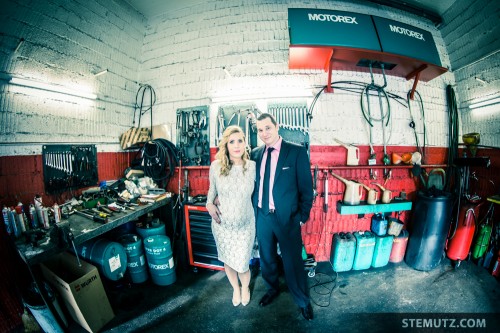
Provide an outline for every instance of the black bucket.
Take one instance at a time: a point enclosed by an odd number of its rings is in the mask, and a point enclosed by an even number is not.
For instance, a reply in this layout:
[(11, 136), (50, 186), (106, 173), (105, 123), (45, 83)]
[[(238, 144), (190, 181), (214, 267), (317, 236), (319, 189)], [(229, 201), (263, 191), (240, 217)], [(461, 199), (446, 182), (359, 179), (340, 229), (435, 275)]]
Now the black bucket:
[(411, 226), (410, 234), (406, 251), (405, 260), (408, 265), (417, 270), (428, 271), (438, 266), (443, 256), (447, 237), (451, 222), (452, 200), (452, 194), (441, 191), (419, 191), (417, 195), (417, 199), (415, 203)]

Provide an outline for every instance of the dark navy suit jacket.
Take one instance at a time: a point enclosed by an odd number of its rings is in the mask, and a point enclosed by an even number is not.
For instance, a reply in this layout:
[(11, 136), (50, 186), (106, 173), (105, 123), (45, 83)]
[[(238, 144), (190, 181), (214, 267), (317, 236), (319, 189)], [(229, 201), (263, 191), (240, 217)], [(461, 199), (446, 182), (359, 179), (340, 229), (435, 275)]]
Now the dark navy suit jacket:
[[(272, 193), (277, 216), (278, 220), (284, 229), (288, 229), (295, 224), (297, 225), (301, 222), (305, 223), (309, 218), (310, 213), (313, 201), (313, 191), (312, 178), (310, 168), (310, 164), (306, 149), (299, 145), (287, 142), (283, 139), (276, 169)], [(256, 161), (257, 171), (255, 190), (253, 196), (253, 203), (256, 210), (258, 206), (260, 179), (260, 168), (266, 145), (263, 145), (254, 149), (251, 154), (251, 159)]]

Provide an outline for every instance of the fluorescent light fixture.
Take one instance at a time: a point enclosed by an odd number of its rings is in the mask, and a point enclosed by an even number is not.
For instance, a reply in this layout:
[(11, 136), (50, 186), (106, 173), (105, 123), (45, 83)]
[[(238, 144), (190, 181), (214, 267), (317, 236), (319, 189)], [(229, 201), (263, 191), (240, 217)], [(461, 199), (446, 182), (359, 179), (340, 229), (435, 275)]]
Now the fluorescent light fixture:
[(108, 69), (106, 69), (102, 71), (94, 74), (95, 77), (100, 76), (104, 74), (108, 73)]
[(500, 97), (495, 97), (497, 98), (492, 98), (481, 102), (475, 103), (469, 105), (469, 108), (472, 109), (483, 107), (500, 103)]
[(97, 95), (95, 94), (80, 91), (72, 90), (62, 86), (58, 86), (41, 82), (25, 79), (13, 77), (10, 81), (11, 84), (32, 88), (49, 91), (63, 94), (68, 95), (80, 97), (90, 99), (97, 99)]
[(486, 84), (489, 83), (484, 80), (478, 77), (475, 77), (475, 80), (483, 84)]
[(24, 42), (24, 38), (21, 38), (18, 43), (14, 51), (14, 53), (18, 53), (17, 52), (23, 43)]

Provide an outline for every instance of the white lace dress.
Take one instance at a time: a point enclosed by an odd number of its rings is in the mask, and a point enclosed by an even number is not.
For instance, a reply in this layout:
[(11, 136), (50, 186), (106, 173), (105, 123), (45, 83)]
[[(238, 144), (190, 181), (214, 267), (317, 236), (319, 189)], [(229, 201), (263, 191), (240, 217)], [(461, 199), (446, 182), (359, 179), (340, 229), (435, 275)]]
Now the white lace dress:
[(213, 219), (211, 225), (218, 252), (218, 259), (238, 272), (242, 273), (248, 270), (249, 263), (255, 239), (255, 217), (251, 197), (255, 186), (256, 170), (256, 165), (254, 161), (247, 161), (247, 169), (244, 173), (243, 166), (234, 165), (227, 176), (221, 176), (220, 173), (221, 166), (219, 161), (215, 160), (210, 167), (209, 176), (210, 184), (207, 196), (207, 202), (211, 204), (217, 195), (220, 203), (219, 209), (221, 213), (221, 223), (216, 223)]

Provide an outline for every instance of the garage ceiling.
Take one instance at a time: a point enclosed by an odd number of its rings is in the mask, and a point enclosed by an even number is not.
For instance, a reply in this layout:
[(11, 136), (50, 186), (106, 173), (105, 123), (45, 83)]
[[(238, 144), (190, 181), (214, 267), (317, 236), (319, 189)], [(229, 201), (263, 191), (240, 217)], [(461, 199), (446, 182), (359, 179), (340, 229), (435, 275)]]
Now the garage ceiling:
[[(403, 1), (387, 0), (366, 0), (369, 2), (394, 7), (402, 10), (406, 10), (414, 14), (429, 18), (431, 20), (436, 24), (441, 23), (441, 17), (456, 0), (407, 0)], [(205, 2), (201, 0), (146, 0), (124, 0), (147, 18), (162, 14), (166, 12), (173, 11)]]

